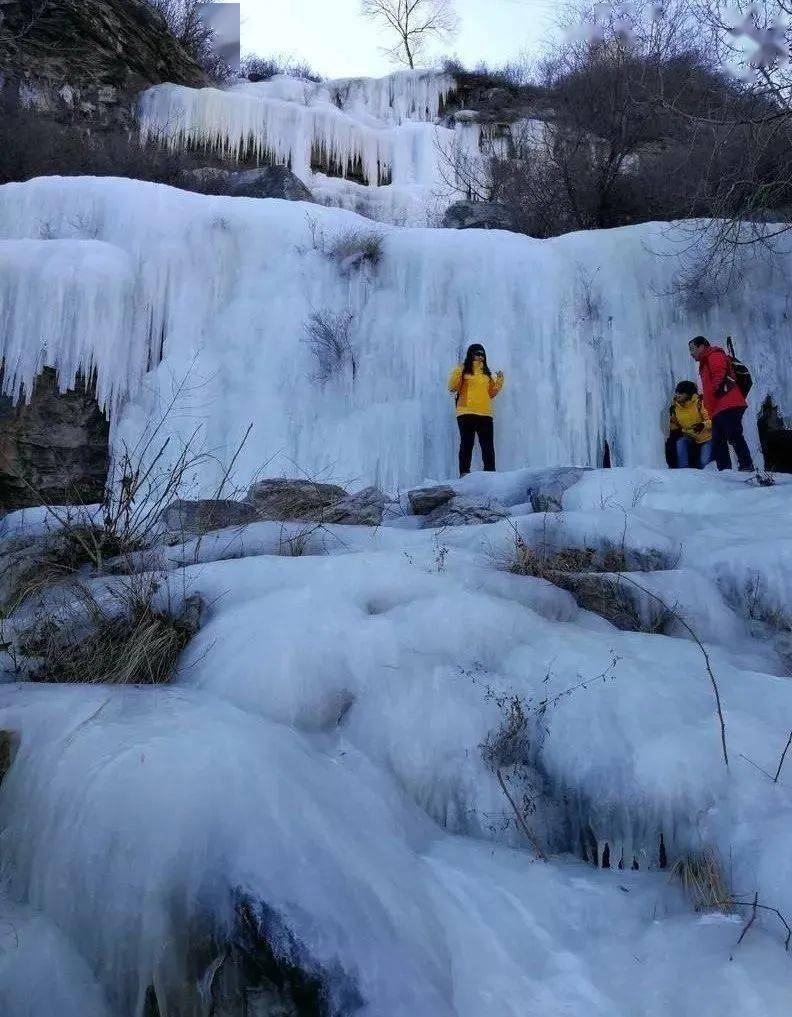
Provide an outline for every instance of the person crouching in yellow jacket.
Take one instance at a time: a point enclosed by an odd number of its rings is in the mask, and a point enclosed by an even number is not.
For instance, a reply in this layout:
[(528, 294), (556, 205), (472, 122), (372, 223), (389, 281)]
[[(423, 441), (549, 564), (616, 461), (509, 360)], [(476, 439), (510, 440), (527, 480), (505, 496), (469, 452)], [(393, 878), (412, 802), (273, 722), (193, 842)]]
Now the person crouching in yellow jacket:
[(674, 398), (669, 415), (670, 440), (676, 443), (677, 468), (686, 468), (692, 465), (702, 469), (712, 460), (712, 423), (696, 385), (689, 381), (681, 381), (676, 387)]
[(460, 434), (459, 463), (460, 477), (470, 472), (473, 451), (476, 435), (479, 439), (484, 471), (495, 471), (494, 431), (492, 401), (503, 388), (504, 376), (501, 370), (494, 377), (487, 364), (486, 351), (481, 344), (473, 344), (468, 349), (463, 364), (457, 365), (451, 372), (448, 383), (448, 390), (456, 395), (456, 416)]

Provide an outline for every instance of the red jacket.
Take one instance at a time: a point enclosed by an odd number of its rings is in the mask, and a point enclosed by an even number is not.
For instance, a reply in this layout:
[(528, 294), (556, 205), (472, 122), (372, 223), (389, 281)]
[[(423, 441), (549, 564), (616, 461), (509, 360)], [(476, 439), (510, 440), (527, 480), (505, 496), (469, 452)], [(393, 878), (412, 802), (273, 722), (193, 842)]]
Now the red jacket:
[(746, 407), (747, 403), (745, 398), (735, 382), (724, 395), (715, 394), (727, 376), (734, 380), (730, 358), (722, 348), (712, 346), (704, 348), (702, 358), (699, 362), (699, 367), (704, 405), (711, 417), (726, 409)]

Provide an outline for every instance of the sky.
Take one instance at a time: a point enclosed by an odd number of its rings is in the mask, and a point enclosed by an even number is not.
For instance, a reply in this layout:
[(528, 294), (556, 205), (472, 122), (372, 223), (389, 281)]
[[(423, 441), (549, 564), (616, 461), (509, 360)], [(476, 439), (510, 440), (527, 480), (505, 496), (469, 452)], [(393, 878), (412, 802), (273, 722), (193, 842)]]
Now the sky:
[[(384, 75), (395, 68), (379, 50), (388, 38), (360, 16), (360, 0), (241, 0), (242, 34), (242, 51), (268, 55), (278, 53), (306, 60), (322, 75), (330, 77)], [(523, 50), (536, 55), (552, 27), (554, 13), (560, 5), (552, 0), (457, 0), (457, 10), (461, 20), (461, 32), (455, 40), (438, 48), (437, 53), (454, 53), (467, 65), (475, 66), (480, 60), (497, 65), (517, 57)]]

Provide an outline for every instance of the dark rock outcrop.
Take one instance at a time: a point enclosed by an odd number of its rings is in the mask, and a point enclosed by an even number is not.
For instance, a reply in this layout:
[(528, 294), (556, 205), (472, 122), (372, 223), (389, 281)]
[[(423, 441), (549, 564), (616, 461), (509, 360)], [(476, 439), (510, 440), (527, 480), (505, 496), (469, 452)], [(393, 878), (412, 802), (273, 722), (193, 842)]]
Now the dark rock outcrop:
[(187, 535), (200, 534), (224, 528), (246, 525), (261, 518), (255, 507), (250, 503), (224, 499), (203, 499), (199, 500), (177, 500), (166, 507), (162, 514), (162, 521), (168, 531)]
[(769, 472), (792, 473), (792, 429), (785, 427), (785, 419), (769, 394), (763, 402), (758, 419), (758, 429), (764, 461), (765, 470)]
[(0, 785), (2, 783), (7, 774), (10, 769), (19, 746), (19, 736), (13, 732), (4, 730), (0, 731)]
[(454, 489), (447, 485), (415, 489), (407, 493), (413, 515), (428, 515), (442, 505), (454, 498), (456, 493)]
[(376, 487), (368, 487), (354, 495), (349, 495), (327, 509), (323, 515), (323, 522), (345, 525), (372, 526), (378, 526), (382, 521), (385, 508), (390, 499)]
[(423, 524), (424, 528), (439, 528), (489, 524), (498, 522), (509, 517), (509, 510), (494, 499), (481, 500), (471, 497), (457, 496), (442, 504), (426, 517)]
[(278, 165), (243, 171), (230, 171), (215, 167), (202, 167), (184, 170), (179, 177), (178, 183), (182, 188), (200, 193), (225, 195), (238, 197), (273, 198), (297, 201), (314, 201), (310, 191), (300, 179), (285, 166)]
[(450, 206), (443, 215), (443, 228), (466, 229), (493, 229), (511, 231), (517, 231), (517, 224), (511, 210), (505, 205), (495, 202), (460, 201)]
[(208, 84), (206, 74), (178, 41), (170, 33), (162, 16), (143, 0), (0, 0), (0, 67), (11, 88), (16, 88), (23, 103), (40, 111), (100, 121), (125, 120), (131, 115), (133, 98), (142, 88), (167, 81), (192, 86)]
[(277, 478), (264, 480), (253, 484), (249, 490), (247, 499), (255, 508), (261, 519), (281, 521), (297, 520), (324, 521), (326, 511), (331, 507), (347, 497), (347, 493), (343, 488), (336, 485), (318, 483), (313, 481)]
[(37, 380), (30, 401), (14, 406), (10, 397), (0, 397), (0, 510), (7, 511), (43, 504), (92, 504), (101, 499), (107, 477), (109, 425), (85, 381), (79, 382), (77, 389), (63, 394), (59, 393), (54, 369), (46, 368)]

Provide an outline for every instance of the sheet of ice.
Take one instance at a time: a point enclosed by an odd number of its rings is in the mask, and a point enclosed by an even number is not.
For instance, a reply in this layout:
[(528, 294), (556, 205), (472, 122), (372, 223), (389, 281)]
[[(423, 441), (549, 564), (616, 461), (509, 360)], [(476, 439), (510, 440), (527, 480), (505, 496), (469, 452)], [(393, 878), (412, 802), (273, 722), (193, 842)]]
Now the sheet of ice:
[(111, 1017), (100, 988), (88, 966), (65, 937), (52, 922), (29, 909), (13, 905), (0, 895), (0, 1013), (8, 1017)]
[[(782, 270), (790, 258), (781, 256), (777, 274), (763, 262), (750, 262), (729, 295), (706, 312), (687, 311), (670, 291), (678, 246), (666, 226), (648, 225), (540, 241), (498, 232), (385, 229), (382, 259), (376, 267), (343, 266), (316, 249), (318, 228), (328, 249), (339, 236), (372, 230), (370, 222), (342, 211), (275, 201), (205, 197), (132, 180), (40, 179), (0, 188), (0, 238), (11, 241), (39, 238), (42, 219), (55, 239), (33, 245), (42, 264), (52, 258), (67, 272), (57, 239), (75, 240), (90, 232), (96, 243), (122, 249), (133, 280), (132, 303), (152, 318), (122, 343), (110, 344), (86, 324), (80, 296), (100, 290), (108, 271), (88, 264), (79, 284), (39, 310), (18, 268), (1, 276), (0, 313), (14, 306), (13, 328), (0, 334), (4, 350), (29, 349), (43, 338), (33, 328), (41, 313), (59, 322), (61, 350), (49, 349), (51, 359), (94, 361), (109, 399), (140, 385), (114, 428), (132, 442), (172, 394), (175, 383), (190, 379), (168, 431), (184, 438), (202, 423), (207, 445), (227, 460), (251, 422), (255, 427), (239, 461), (239, 476), (246, 481), (265, 462), (268, 474), (297, 473), (394, 488), (453, 474), (457, 440), (452, 400), (445, 390), (447, 373), (469, 341), (485, 340), (492, 365), (506, 371), (506, 386), (496, 405), (496, 442), (500, 469), (567, 463), (597, 465), (606, 437), (617, 464), (661, 464), (667, 406), (675, 380), (693, 375), (686, 342), (689, 335), (734, 333), (740, 352), (755, 370), (757, 394), (772, 391), (782, 406), (792, 403), (792, 363), (778, 337), (783, 334), (787, 289)], [(350, 340), (356, 363), (354, 379), (348, 365), (322, 384), (303, 327), (313, 312), (352, 313)], [(582, 270), (590, 280), (599, 314), (588, 318), (578, 289)], [(151, 339), (163, 362), (148, 372)], [(31, 249), (25, 244), (18, 264), (30, 265)], [(216, 485), (216, 475), (200, 478), (208, 490)], [(749, 414), (748, 435), (756, 446), (756, 430)]]
[[(707, 569), (693, 563), (642, 577), (665, 595), (687, 594), (706, 635), (724, 706), (732, 769), (723, 767), (712, 693), (700, 649), (690, 639), (620, 631), (578, 609), (569, 595), (542, 581), (496, 571), (491, 553), (515, 534), (508, 523), (440, 531), (333, 527), (323, 555), (279, 556), (278, 523), (207, 535), (172, 581), (205, 597), (209, 616), (183, 657), (174, 687), (125, 690), (6, 685), (0, 688), (0, 728), (21, 732), (21, 749), (0, 791), (3, 888), (59, 928), (99, 978), (112, 1013), (132, 1017), (153, 980), (162, 999), (179, 984), (197, 929), (229, 930), (237, 895), (264, 902), (294, 936), (301, 964), (324, 978), (332, 995), (360, 993), (367, 1014), (478, 1017), (485, 1006), (518, 1017), (531, 997), (552, 1017), (592, 1013), (602, 1017), (688, 1015), (784, 1017), (792, 973), (772, 916), (763, 916), (738, 950), (740, 916), (695, 916), (664, 875), (645, 870), (658, 863), (660, 834), (669, 860), (710, 843), (726, 862), (735, 888), (792, 913), (788, 842), (792, 789), (786, 775), (770, 780), (788, 733), (789, 680), (750, 667), (752, 636), (733, 622)], [(791, 519), (787, 483), (763, 490), (723, 476), (620, 469), (588, 473), (564, 497), (576, 509), (553, 517), (564, 540), (622, 538), (634, 551), (676, 546), (684, 528), (706, 523), (711, 557), (717, 561), (740, 526), (768, 556)], [(533, 865), (520, 837), (480, 746), (503, 723), (503, 699), (518, 694), (529, 707), (524, 760), (536, 796), (530, 820), (548, 848), (603, 860), (607, 844), (612, 870), (602, 873), (564, 856)], [(513, 501), (532, 475), (520, 470), (511, 476), (474, 477), (464, 483)], [(511, 520), (530, 539), (541, 535), (542, 514)], [(658, 479), (633, 506), (634, 487)]]

